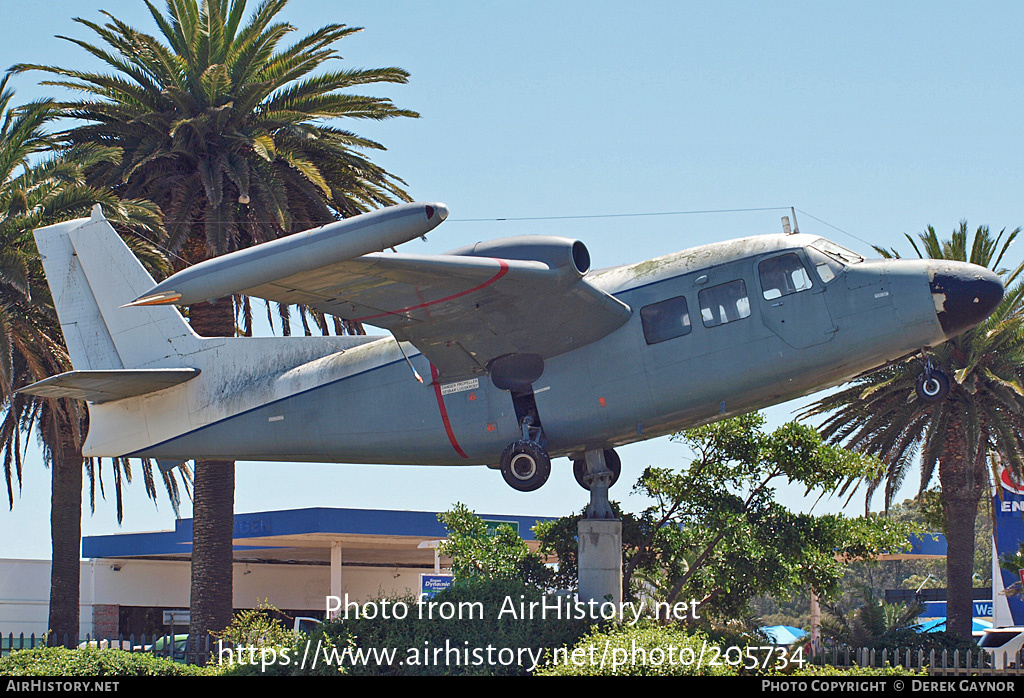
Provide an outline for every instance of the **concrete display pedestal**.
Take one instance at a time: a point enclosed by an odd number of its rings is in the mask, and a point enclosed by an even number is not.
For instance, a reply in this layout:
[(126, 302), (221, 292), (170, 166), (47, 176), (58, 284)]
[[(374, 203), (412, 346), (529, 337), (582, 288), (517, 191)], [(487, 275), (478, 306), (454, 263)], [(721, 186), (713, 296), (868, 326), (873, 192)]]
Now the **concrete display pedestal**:
[(578, 595), (580, 600), (601, 602), (610, 601), (618, 606), (622, 600), (622, 549), (621, 545), (622, 529), (621, 520), (605, 520), (583, 519), (578, 523), (578, 575), (579, 586)]
[(580, 600), (601, 602), (610, 601), (618, 606), (622, 600), (622, 522), (615, 518), (608, 497), (608, 490), (612, 477), (611, 471), (607, 468), (603, 450), (588, 450), (585, 455), (587, 470), (586, 480), (590, 487), (591, 501), (584, 518), (578, 523), (578, 595)]

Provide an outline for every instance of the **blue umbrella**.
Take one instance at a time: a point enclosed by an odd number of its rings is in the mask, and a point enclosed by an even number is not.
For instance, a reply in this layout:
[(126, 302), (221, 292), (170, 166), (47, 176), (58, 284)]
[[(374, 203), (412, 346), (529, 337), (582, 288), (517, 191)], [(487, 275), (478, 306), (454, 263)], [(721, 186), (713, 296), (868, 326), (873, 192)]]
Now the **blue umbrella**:
[(765, 626), (760, 628), (760, 631), (766, 634), (775, 645), (789, 645), (802, 639), (808, 635), (807, 631), (801, 629), (796, 627), (783, 625), (776, 625), (774, 626)]

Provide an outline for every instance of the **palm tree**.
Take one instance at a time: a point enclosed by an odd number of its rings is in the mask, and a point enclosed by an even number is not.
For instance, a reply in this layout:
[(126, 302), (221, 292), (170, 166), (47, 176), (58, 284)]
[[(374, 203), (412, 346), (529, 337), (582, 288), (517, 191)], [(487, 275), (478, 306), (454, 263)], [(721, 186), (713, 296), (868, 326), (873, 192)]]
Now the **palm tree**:
[[(47, 399), (15, 392), (21, 387), (72, 368), (31, 234), (33, 229), (86, 214), (94, 204), (100, 203), (112, 221), (132, 224), (135, 229), (153, 234), (161, 230), (155, 206), (139, 201), (119, 201), (111, 192), (91, 188), (84, 183), (84, 169), (116, 161), (117, 153), (109, 148), (86, 146), (37, 162), (31, 161), (54, 144), (44, 133), (44, 124), (56, 115), (52, 104), (44, 101), (19, 108), (11, 107), (12, 95), (6, 75), (0, 83), (0, 316), (0, 440), (9, 505), (13, 507), (15, 482), (21, 488), (23, 434), (37, 428), (45, 459), (51, 470), (51, 524), (52, 556), (49, 628), (57, 638), (77, 639), (79, 616), (79, 571), (82, 505), (83, 466), (94, 486), (98, 464), (83, 458), (81, 450), (89, 422), (82, 404), (72, 399)], [(162, 259), (147, 241), (132, 237), (132, 246), (152, 267)], [(119, 520), (121, 477), (132, 478), (128, 462), (118, 459), (114, 465)], [(150, 463), (143, 463), (148, 495), (156, 495)], [(166, 475), (164, 480), (173, 505), (177, 505), (177, 483)]]
[(920, 605), (889, 604), (875, 597), (869, 586), (860, 590), (864, 603), (860, 606), (845, 614), (835, 607), (823, 603), (828, 612), (822, 623), (823, 635), (849, 648), (892, 649), (906, 648), (920, 641), (920, 626), (916, 620), (923, 609)]
[[(927, 403), (915, 398), (915, 383), (922, 372), (924, 358), (914, 357), (858, 379), (850, 387), (823, 398), (807, 409), (805, 415), (829, 415), (821, 427), (823, 436), (857, 450), (878, 456), (887, 468), (869, 487), (869, 494), (884, 483), (886, 508), (917, 461), (921, 463), (921, 491), (925, 491), (938, 466), (947, 541), (948, 629), (968, 639), (971, 633), (974, 526), (979, 500), (988, 493), (990, 456), (997, 453), (1020, 470), (1024, 438), (1024, 389), (1021, 382), (1024, 362), (1024, 288), (1018, 280), (1024, 264), (1011, 271), (1001, 268), (1003, 257), (1020, 230), (993, 235), (987, 227), (978, 227), (968, 248), (970, 234), (964, 221), (949, 240), (941, 242), (931, 226), (919, 236), (922, 249), (908, 236), (915, 251), (922, 258), (968, 261), (998, 271), (1008, 289), (1000, 305), (985, 322), (933, 349), (928, 359), (953, 379), (948, 399), (937, 403)], [(875, 248), (886, 257), (899, 256), (895, 251)]]
[[(389, 99), (348, 94), (348, 88), (379, 82), (405, 83), (409, 74), (398, 68), (316, 71), (338, 55), (331, 45), (360, 29), (338, 24), (327, 25), (281, 49), (281, 42), (295, 27), (275, 19), (288, 0), (264, 0), (246, 20), (246, 0), (168, 0), (165, 15), (147, 1), (160, 38), (136, 30), (108, 14), (104, 25), (77, 18), (100, 38), (98, 45), (71, 39), (115, 71), (111, 74), (48, 66), (18, 65), (13, 70), (43, 70), (54, 77), (46, 83), (84, 92), (82, 100), (61, 103), (65, 115), (84, 122), (61, 134), (66, 145), (98, 144), (117, 147), (124, 155), (119, 165), (95, 167), (90, 179), (123, 195), (154, 200), (164, 212), (170, 253), (176, 254), (178, 267), (407, 198), (403, 182), (370, 161), (362, 152), (383, 146), (323, 122), (337, 118), (385, 119), (418, 114), (396, 108)], [(196, 461), (191, 615), (193, 636), (225, 628), (230, 621), (234, 469), (232, 461)], [(232, 298), (188, 307), (188, 317), (197, 334), (229, 337), (237, 332)]]

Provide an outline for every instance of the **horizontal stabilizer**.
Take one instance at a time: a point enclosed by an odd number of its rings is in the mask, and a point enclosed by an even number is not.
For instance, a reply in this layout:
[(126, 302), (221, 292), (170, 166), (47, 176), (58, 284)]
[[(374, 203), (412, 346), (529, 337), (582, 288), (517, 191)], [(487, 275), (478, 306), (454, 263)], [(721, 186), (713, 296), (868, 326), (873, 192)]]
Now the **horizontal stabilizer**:
[(173, 459), (169, 460), (165, 459), (157, 459), (157, 463), (160, 471), (166, 473), (184, 464), (185, 460)]
[(38, 382), (18, 390), (17, 392), (51, 398), (70, 398), (98, 403), (108, 402), (137, 396), (165, 389), (185, 382), (199, 375), (200, 370), (195, 368), (169, 368), (161, 369), (81, 370), (64, 373)]

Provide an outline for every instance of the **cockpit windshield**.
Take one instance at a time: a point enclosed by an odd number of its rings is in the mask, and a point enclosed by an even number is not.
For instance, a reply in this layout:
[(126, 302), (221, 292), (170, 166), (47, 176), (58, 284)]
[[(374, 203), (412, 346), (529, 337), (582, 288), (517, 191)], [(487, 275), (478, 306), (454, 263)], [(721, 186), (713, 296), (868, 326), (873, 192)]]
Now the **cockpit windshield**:
[(821, 281), (826, 284), (840, 274), (847, 265), (856, 264), (864, 261), (863, 257), (854, 252), (821, 237), (809, 245), (806, 251)]
[(836, 259), (845, 264), (856, 264), (864, 261), (864, 258), (860, 255), (826, 239), (820, 238), (809, 245), (811, 247), (820, 251)]

